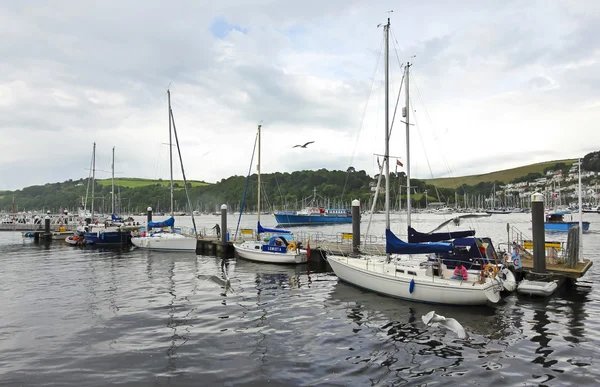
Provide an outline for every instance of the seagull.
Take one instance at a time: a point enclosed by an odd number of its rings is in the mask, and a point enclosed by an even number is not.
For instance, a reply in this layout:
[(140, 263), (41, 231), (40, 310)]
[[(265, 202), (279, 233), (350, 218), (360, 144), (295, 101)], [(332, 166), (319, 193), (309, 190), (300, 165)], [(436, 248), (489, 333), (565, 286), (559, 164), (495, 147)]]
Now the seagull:
[(423, 316), (422, 315), (422, 320), (425, 325), (431, 326), (435, 323), (446, 328), (447, 329), (452, 331), (457, 334), (458, 337), (462, 339), (467, 338), (468, 336), (461, 324), (453, 318), (445, 318), (444, 316), (438, 315), (433, 311), (430, 311), (430, 312)]
[(462, 214), (447, 220), (442, 223), (434, 229), (429, 232), (430, 233), (431, 233), (435, 232), (452, 222), (457, 226), (460, 225), (461, 219), (472, 218), (484, 217), (488, 217), (492, 215), (491, 214), (483, 213), (469, 213), (467, 214)]
[(296, 145), (292, 147), (294, 148), (299, 147), (304, 148), (308, 147), (306, 146), (312, 143), (314, 143), (314, 141), (310, 141), (308, 142), (303, 145)]

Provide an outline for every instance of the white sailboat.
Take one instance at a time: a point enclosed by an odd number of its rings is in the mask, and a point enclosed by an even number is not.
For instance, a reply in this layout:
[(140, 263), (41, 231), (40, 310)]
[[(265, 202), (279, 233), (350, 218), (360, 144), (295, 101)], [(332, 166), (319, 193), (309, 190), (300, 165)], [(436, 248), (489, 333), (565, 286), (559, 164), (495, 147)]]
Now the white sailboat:
[[(287, 235), (291, 235), (290, 231), (275, 229), (264, 228), (260, 223), (261, 209), (261, 175), (260, 171), (261, 165), (260, 159), (261, 151), (261, 125), (258, 125), (258, 161), (257, 165), (258, 187), (258, 211), (257, 234), (257, 240), (251, 241), (245, 241), (238, 244), (234, 244), (234, 248), (239, 257), (248, 260), (265, 263), (292, 264), (297, 264), (307, 262), (307, 255), (306, 251), (298, 247)], [(262, 233), (269, 233), (274, 234), (268, 241), (264, 241), (259, 238)]]
[[(185, 234), (179, 231), (174, 228), (174, 197), (173, 172), (172, 141), (172, 133), (175, 129), (174, 119), (171, 107), (170, 96), (170, 90), (167, 90), (168, 99), (169, 121), (169, 145), (170, 167), (170, 218), (162, 222), (149, 222), (146, 236), (136, 236), (131, 239), (132, 244), (139, 248), (155, 250), (196, 251), (197, 239), (195, 222), (192, 214), (192, 220), (194, 224), (193, 234)], [(185, 183), (185, 176), (176, 131), (175, 136)], [(186, 194), (187, 194), (187, 184), (185, 184)]]
[[(386, 256), (364, 255), (357, 257), (347, 257), (336, 255), (330, 255), (326, 258), (339, 279), (362, 288), (385, 295), (419, 302), (458, 305), (484, 305), (489, 301), (498, 303), (503, 286), (497, 274), (498, 269), (491, 264), (485, 274), (478, 272), (469, 272), (467, 280), (451, 279), (453, 272), (440, 262), (428, 262), (428, 254), (449, 252), (453, 246), (449, 243), (406, 243), (397, 238), (390, 230), (389, 205), (389, 61), (389, 33), (390, 23), (389, 18), (384, 30), (386, 43), (385, 58), (385, 151), (386, 197)], [(410, 229), (411, 204), (410, 199), (409, 103), (409, 63), (405, 66), (406, 94), (406, 124), (407, 154), (406, 159), (408, 195), (407, 206), (407, 222)]]

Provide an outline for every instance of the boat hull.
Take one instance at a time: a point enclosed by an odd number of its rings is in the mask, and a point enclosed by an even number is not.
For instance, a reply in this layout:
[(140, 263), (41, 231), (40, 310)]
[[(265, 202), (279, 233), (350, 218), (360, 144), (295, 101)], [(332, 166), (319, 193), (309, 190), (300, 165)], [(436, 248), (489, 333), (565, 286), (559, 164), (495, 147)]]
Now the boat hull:
[(154, 250), (177, 251), (196, 251), (197, 242), (196, 238), (174, 233), (160, 233), (158, 234), (141, 237), (135, 237), (131, 238), (131, 243), (135, 246), (142, 249)]
[[(566, 232), (570, 229), (579, 226), (579, 222), (573, 221), (575, 222), (544, 222), (544, 229), (547, 231), (562, 231)], [(582, 224), (583, 233), (589, 231), (590, 222), (584, 221)]]
[(540, 296), (542, 297), (549, 296), (556, 291), (558, 285), (556, 281), (547, 282), (537, 281), (524, 280), (519, 283), (517, 289), (518, 293), (531, 296)]
[[(499, 291), (502, 286), (500, 282), (496, 284), (489, 282), (482, 284), (437, 278), (433, 281), (430, 277), (424, 279), (416, 276), (397, 274), (394, 264), (382, 265), (382, 272), (377, 272), (349, 264), (346, 257), (329, 256), (327, 260), (339, 279), (355, 286), (388, 296), (422, 303), (456, 305), (486, 305), (490, 299), (496, 303), (499, 299)], [(414, 281), (412, 287), (410, 281)]]
[(88, 232), (84, 234), (84, 239), (86, 244), (105, 245), (116, 245), (127, 244), (131, 236), (131, 232), (118, 232), (110, 231), (108, 232)]
[(277, 224), (283, 226), (312, 225), (341, 224), (352, 223), (352, 217), (350, 216), (317, 215), (303, 215), (281, 214), (274, 214)]
[(244, 242), (240, 244), (234, 244), (234, 248), (237, 254), (240, 258), (252, 261), (264, 263), (285, 264), (299, 264), (307, 262), (307, 255), (305, 251), (299, 249), (295, 251), (288, 250), (285, 253), (279, 252), (266, 251), (262, 249), (263, 244), (260, 242)]

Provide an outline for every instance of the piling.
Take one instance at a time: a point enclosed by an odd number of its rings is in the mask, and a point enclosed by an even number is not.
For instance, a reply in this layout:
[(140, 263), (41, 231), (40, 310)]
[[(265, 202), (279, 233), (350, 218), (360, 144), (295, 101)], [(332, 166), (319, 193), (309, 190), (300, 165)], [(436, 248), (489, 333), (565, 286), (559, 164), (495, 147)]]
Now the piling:
[(225, 250), (225, 246), (226, 246), (228, 241), (227, 220), (227, 206), (228, 205), (224, 204), (221, 207), (221, 244), (224, 248), (222, 249)]
[(147, 207), (147, 224), (149, 224), (152, 220), (152, 207)]
[(50, 224), (50, 216), (48, 215), (47, 214), (45, 218), (44, 237), (45, 239), (49, 240), (51, 239)]
[(356, 199), (352, 201), (352, 245), (353, 249), (352, 250), (354, 254), (359, 254), (360, 238), (360, 201)]
[(545, 241), (544, 218), (544, 198), (542, 194), (536, 192), (531, 196), (532, 206), (532, 227), (533, 249), (533, 271), (537, 273), (546, 273)]

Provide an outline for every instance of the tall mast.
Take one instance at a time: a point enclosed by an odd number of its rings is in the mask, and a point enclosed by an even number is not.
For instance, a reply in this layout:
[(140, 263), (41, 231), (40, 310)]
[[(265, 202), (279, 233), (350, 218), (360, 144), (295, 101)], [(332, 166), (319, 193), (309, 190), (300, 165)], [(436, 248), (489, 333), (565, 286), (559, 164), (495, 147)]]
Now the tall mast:
[(578, 259), (581, 263), (583, 261), (582, 242), (583, 225), (582, 218), (583, 211), (582, 210), (582, 196), (581, 173), (581, 159), (578, 159), (578, 200), (579, 222), (579, 255)]
[(258, 223), (260, 223), (261, 207), (261, 170), (260, 172), (261, 164), (261, 126), (259, 123), (258, 128), (258, 161), (257, 165), (258, 187)]
[(93, 220), (94, 212), (94, 199), (95, 193), (94, 195), (95, 189), (95, 158), (96, 144), (94, 141), (93, 145), (92, 164), (92, 187), (91, 196), (92, 194), (91, 201), (91, 216)]
[(385, 87), (385, 156), (384, 156), (386, 184), (385, 193), (386, 228), (386, 230), (390, 230), (389, 202), (390, 198), (389, 153), (389, 36), (390, 20), (389, 17), (387, 23), (384, 27), (385, 35)]
[(173, 174), (172, 151), (172, 139), (171, 110), (170, 91), (168, 88), (167, 92), (168, 98), (168, 105), (169, 127), (169, 147), (170, 169), (170, 215), (174, 217), (174, 197)]
[(405, 112), (406, 134), (406, 164), (407, 186), (407, 227), (411, 227), (411, 199), (410, 168), (410, 141), (409, 122), (410, 112), (409, 89), (409, 69), (412, 64), (408, 63), (406, 65), (405, 79), (406, 85), (406, 101)]
[(115, 212), (115, 194), (114, 175), (114, 162), (115, 148), (113, 145), (112, 154), (112, 167), (111, 165), (112, 173), (112, 214), (116, 213)]

